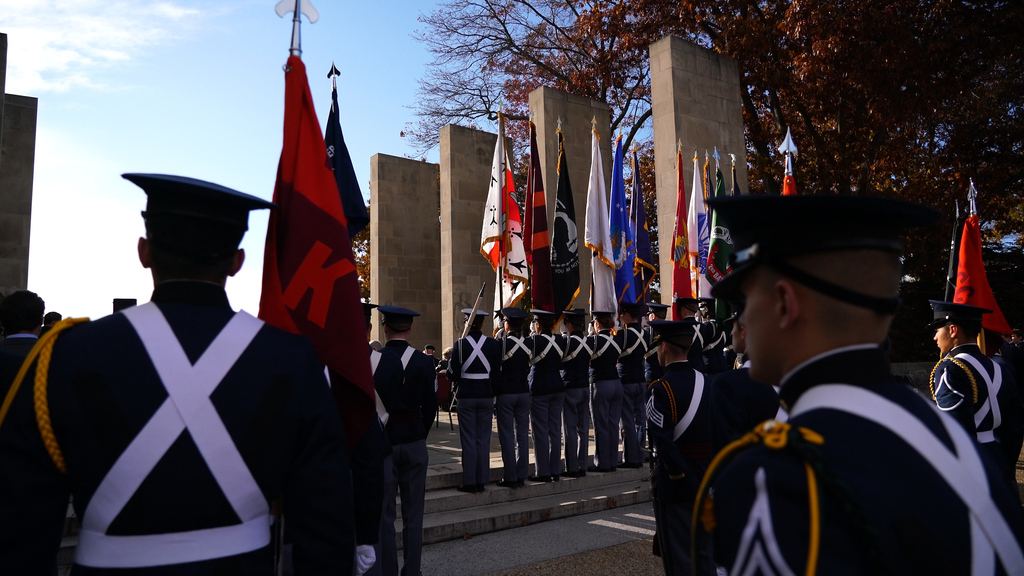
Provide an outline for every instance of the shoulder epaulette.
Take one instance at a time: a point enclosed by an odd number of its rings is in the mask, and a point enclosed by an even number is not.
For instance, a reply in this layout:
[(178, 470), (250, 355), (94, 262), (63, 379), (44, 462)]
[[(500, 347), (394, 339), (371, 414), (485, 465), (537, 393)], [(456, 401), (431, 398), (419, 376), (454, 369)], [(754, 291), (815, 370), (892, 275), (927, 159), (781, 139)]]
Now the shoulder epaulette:
[(978, 386), (973, 373), (966, 364), (956, 358), (950, 356), (940, 360), (933, 368), (930, 374), (929, 381), (929, 388), (933, 401), (936, 400), (935, 385), (935, 375), (939, 368), (944, 362), (948, 361), (963, 370), (966, 374), (971, 385), (973, 401), (972, 405), (977, 404), (978, 400)]
[(0, 426), (1, 426), (26, 375), (33, 363), (37, 363), (33, 389), (33, 399), (37, 424), (45, 446), (54, 464), (62, 473), (66, 473), (66, 465), (53, 431), (48, 407), (47, 388), (48, 371), (54, 344), (60, 333), (76, 325), (89, 321), (89, 318), (69, 318), (57, 323), (38, 340), (24, 361), (8, 392), (0, 409)]

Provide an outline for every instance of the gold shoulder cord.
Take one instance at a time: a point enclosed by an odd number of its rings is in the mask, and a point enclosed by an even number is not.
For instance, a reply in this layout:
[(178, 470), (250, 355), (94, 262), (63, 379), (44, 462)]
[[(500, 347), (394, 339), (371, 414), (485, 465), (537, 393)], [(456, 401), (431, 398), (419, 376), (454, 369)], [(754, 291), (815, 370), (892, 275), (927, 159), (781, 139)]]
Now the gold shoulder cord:
[(88, 318), (69, 318), (54, 325), (46, 334), (41, 337), (24, 361), (5, 398), (0, 410), (0, 426), (1, 426), (30, 367), (38, 359), (33, 390), (33, 399), (37, 424), (45, 446), (54, 464), (61, 472), (66, 474), (66, 467), (63, 456), (56, 439), (50, 419), (47, 395), (47, 376), (53, 347), (58, 335), (63, 331), (75, 325), (88, 321)]
[(966, 373), (972, 388), (972, 406), (978, 403), (978, 386), (971, 370), (961, 361), (951, 356), (940, 360), (933, 368), (930, 374), (929, 383), (929, 388), (933, 401), (937, 401), (936, 397), (934, 381), (936, 372), (943, 361), (948, 360), (960, 368)]
[[(691, 557), (695, 574), (697, 570), (696, 542), (701, 531), (709, 534), (715, 530), (714, 505), (714, 498), (709, 492), (709, 487), (722, 465), (738, 456), (740, 452), (757, 444), (763, 444), (768, 448), (777, 450), (785, 448), (790, 433), (799, 433), (805, 441), (820, 445), (824, 443), (822, 436), (812, 430), (800, 427), (795, 430), (788, 424), (772, 420), (768, 420), (721, 450), (708, 467), (700, 486), (697, 500), (694, 507), (692, 522), (696, 529), (691, 540)], [(807, 476), (810, 530), (809, 545), (805, 576), (815, 576), (820, 544), (820, 515), (817, 478), (809, 462), (804, 461)]]

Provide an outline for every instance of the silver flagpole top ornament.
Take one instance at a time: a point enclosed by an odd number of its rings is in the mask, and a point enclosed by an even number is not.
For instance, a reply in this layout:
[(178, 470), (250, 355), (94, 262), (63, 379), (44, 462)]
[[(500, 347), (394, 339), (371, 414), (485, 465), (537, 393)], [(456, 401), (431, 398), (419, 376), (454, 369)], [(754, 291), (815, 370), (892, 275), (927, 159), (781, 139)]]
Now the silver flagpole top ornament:
[(716, 161), (716, 169), (719, 168), (720, 164), (720, 155), (718, 151), (716, 146), (715, 148), (714, 146), (714, 151), (712, 156)]
[(787, 127), (787, 133), (784, 140), (778, 148), (779, 152), (784, 154), (785, 158), (784, 162), (785, 166), (785, 175), (792, 175), (792, 157), (798, 155), (798, 150), (791, 136), (791, 129)]
[(332, 90), (336, 90), (336, 77), (340, 76), (340, 72), (332, 61), (332, 67), (327, 76), (331, 80), (332, 84)]
[(734, 168), (735, 167), (736, 159), (736, 155), (731, 153), (729, 155), (731, 159), (731, 164)]
[(290, 12), (294, 13), (292, 36), (290, 51), (291, 55), (301, 57), (301, 36), (300, 29), (301, 21), (300, 14), (305, 14), (312, 24), (318, 21), (319, 17), (318, 13), (309, 0), (282, 0), (276, 5), (275, 10), (278, 15), (283, 18)]

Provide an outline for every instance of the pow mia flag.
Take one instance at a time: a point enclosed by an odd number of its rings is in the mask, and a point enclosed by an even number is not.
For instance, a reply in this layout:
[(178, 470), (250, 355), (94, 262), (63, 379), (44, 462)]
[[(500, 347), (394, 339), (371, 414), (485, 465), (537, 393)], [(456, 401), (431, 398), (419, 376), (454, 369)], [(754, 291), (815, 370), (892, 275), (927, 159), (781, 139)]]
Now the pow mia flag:
[(551, 247), (551, 263), (555, 310), (559, 315), (564, 310), (571, 309), (574, 301), (580, 291), (580, 282), (578, 236), (574, 204), (563, 143), (563, 135), (560, 129), (557, 133), (559, 154), (557, 171), (558, 177), (556, 192), (556, 206)]

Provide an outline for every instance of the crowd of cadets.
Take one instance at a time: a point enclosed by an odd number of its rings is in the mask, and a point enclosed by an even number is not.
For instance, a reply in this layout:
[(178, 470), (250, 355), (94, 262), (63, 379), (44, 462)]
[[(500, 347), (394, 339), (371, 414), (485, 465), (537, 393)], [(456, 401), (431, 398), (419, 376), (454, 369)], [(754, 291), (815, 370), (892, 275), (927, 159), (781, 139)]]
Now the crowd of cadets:
[[(444, 370), (453, 387), (463, 451), (463, 492), (482, 492), (488, 482), (491, 423), (496, 413), (504, 469), (498, 486), (509, 488), (642, 466), (650, 455), (657, 533), (654, 541), (668, 574), (714, 573), (716, 563), (737, 574), (852, 573), (1024, 574), (1024, 524), (1014, 474), (1024, 437), (1024, 411), (1016, 382), (1023, 357), (1018, 335), (993, 359), (977, 345), (986, 308), (934, 301), (931, 328), (942, 358), (932, 372), (928, 402), (894, 379), (881, 346), (898, 299), (900, 232), (936, 221), (937, 213), (922, 207), (876, 197), (734, 197), (712, 203), (733, 231), (737, 252), (732, 272), (712, 292), (747, 309), (719, 324), (698, 299), (677, 302), (685, 320), (665, 321), (666, 306), (650, 304), (646, 327), (640, 305), (590, 313), (534, 311), (527, 336), (525, 310), (505, 307), (494, 339), (481, 332), (486, 315), (467, 310), (467, 335), (454, 343)], [(5, 573), (53, 573), (70, 494), (83, 526), (75, 557), (75, 573), (262, 574), (289, 562), (297, 575), (344, 572), (398, 575), (395, 525), (400, 494), (404, 544), (402, 574), (420, 574), (428, 431), (438, 408), (436, 364), (407, 342), (417, 312), (394, 306), (378, 307), (387, 344), (371, 353), (379, 422), (351, 449), (310, 342), (231, 310), (223, 286), (245, 261), (239, 246), (250, 211), (274, 205), (218, 185), (176, 176), (128, 174), (149, 196), (138, 257), (154, 278), (153, 302), (86, 324), (74, 320), (59, 324), (37, 347), (39, 367), (16, 377), (22, 359), (0, 349), (0, 376), (5, 398), (0, 414), (0, 565)], [(286, 502), (288, 530), (281, 532), (271, 501)], [(536, 469), (529, 475), (529, 425), (533, 429)], [(19, 331), (7, 313), (17, 298), (0, 308), (9, 332)], [(783, 231), (810, 225), (798, 243)], [(593, 425), (596, 444), (591, 461), (588, 440)], [(39, 305), (29, 332), (41, 321)], [(367, 327), (375, 305), (366, 304)]]

